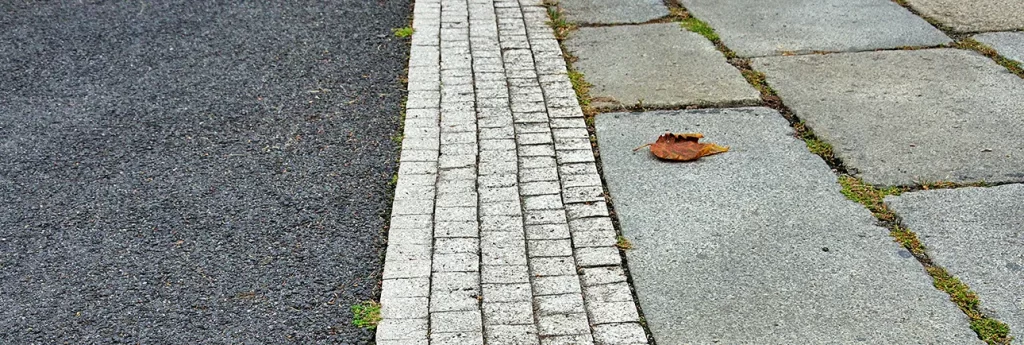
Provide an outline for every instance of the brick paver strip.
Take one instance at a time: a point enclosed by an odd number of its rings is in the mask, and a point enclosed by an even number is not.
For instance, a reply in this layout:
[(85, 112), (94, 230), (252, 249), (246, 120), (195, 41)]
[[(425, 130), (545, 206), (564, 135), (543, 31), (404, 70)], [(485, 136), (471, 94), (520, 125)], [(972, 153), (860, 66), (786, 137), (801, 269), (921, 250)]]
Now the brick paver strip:
[(568, 77), (559, 45), (547, 23), (546, 9), (540, 2), (527, 0), (420, 0), (415, 3), (405, 135), (385, 266), (381, 300), (383, 320), (377, 327), (377, 344), (647, 344), (624, 273), (584, 120)]

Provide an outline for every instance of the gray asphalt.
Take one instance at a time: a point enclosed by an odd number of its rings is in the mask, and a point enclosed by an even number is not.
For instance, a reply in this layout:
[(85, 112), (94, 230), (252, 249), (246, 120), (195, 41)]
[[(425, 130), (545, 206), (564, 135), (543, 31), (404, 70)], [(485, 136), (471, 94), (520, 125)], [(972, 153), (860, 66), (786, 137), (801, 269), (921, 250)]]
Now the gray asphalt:
[(378, 288), (384, 216), (390, 211), (389, 180), (395, 168), (396, 148), (390, 138), (396, 133), (403, 94), (400, 82), (409, 49), (392, 36), (390, 29), (408, 25), (409, 1), (346, 0), (204, 1), (102, 0), (0, 1), (0, 344), (184, 344), (369, 343), (373, 333), (351, 326), (350, 304), (373, 298)]

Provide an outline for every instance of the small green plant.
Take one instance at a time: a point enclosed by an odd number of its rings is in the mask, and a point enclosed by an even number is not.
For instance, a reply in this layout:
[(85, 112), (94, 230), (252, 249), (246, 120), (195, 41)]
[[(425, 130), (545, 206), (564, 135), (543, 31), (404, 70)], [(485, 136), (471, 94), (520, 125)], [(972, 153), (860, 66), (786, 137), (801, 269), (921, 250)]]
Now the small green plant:
[(687, 30), (701, 35), (713, 42), (719, 42), (719, 37), (715, 31), (706, 23), (696, 18), (692, 17), (688, 17), (680, 21), (683, 28)]
[(358, 327), (366, 329), (374, 329), (381, 320), (380, 311), (381, 307), (379, 303), (372, 301), (365, 301), (361, 303), (351, 306), (351, 310), (353, 314), (353, 324)]
[(411, 37), (414, 32), (414, 29), (410, 27), (401, 27), (403, 28), (398, 28), (392, 29), (393, 32), (396, 37), (401, 38), (406, 38)]
[(633, 246), (629, 240), (624, 237), (620, 235), (621, 236), (617, 236), (617, 240), (616, 247), (617, 247), (621, 250), (628, 250), (633, 248)]

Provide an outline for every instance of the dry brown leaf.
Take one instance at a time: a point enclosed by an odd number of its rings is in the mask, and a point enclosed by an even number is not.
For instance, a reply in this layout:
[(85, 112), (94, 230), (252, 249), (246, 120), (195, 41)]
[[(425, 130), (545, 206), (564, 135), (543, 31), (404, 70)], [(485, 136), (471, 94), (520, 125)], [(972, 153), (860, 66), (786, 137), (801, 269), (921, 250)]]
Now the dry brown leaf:
[(699, 133), (665, 133), (658, 138), (654, 143), (647, 144), (636, 149), (637, 150), (646, 146), (650, 146), (650, 152), (657, 157), (664, 160), (681, 161), (692, 161), (704, 156), (727, 152), (730, 148), (711, 143), (701, 143), (697, 142), (704, 136)]

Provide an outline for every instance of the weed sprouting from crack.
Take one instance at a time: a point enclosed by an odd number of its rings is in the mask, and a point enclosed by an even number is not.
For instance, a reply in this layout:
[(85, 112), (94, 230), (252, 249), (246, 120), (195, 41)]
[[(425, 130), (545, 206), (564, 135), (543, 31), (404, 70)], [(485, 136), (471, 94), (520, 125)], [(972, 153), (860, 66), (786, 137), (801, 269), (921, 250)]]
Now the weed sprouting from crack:
[[(980, 308), (980, 301), (975, 293), (964, 283), (943, 268), (935, 264), (928, 255), (925, 247), (914, 232), (902, 225), (897, 216), (884, 202), (884, 197), (898, 195), (910, 189), (897, 187), (879, 188), (867, 184), (855, 177), (847, 175), (840, 175), (839, 182), (842, 187), (842, 194), (851, 200), (859, 203), (869, 210), (879, 221), (880, 225), (887, 227), (890, 231), (890, 236), (912, 254), (924, 267), (927, 273), (932, 277), (934, 287), (948, 294), (950, 298), (970, 320), (970, 328), (976, 332), (980, 339), (989, 344), (1009, 344), (1012, 339), (1009, 335), (1009, 328), (1005, 323), (985, 315)], [(945, 186), (953, 185), (946, 182)]]
[(350, 308), (353, 314), (352, 323), (356, 326), (365, 329), (374, 329), (381, 320), (381, 316), (380, 311), (381, 307), (379, 303), (372, 301), (364, 301), (364, 302), (351, 306)]
[(617, 238), (616, 247), (623, 251), (628, 250), (633, 248), (633, 246), (631, 242), (623, 236), (619, 235)]
[(1019, 77), (1024, 78), (1024, 67), (1021, 63), (1005, 57), (1001, 55), (994, 49), (971, 38), (966, 38), (958, 41), (954, 44), (957, 48), (975, 51), (976, 52), (991, 59), (998, 64)]
[(414, 29), (410, 27), (401, 27), (403, 28), (398, 28), (392, 29), (393, 34), (397, 37), (400, 38), (407, 38), (411, 37), (414, 32)]

